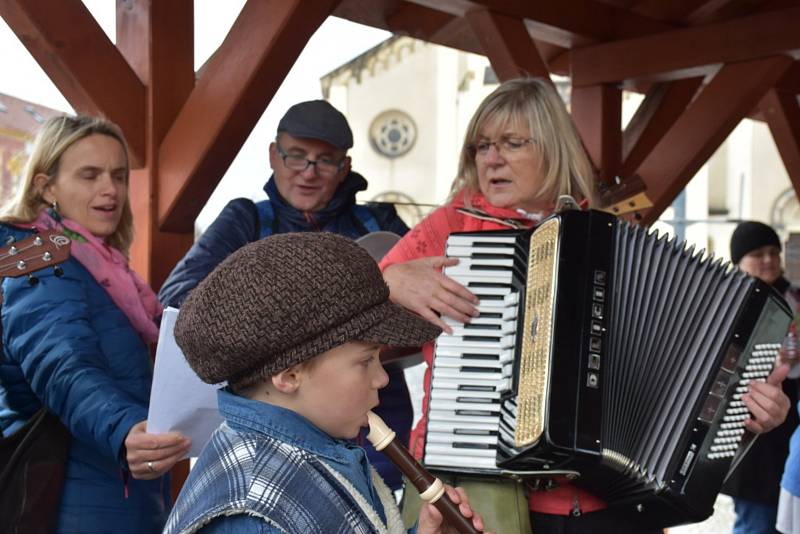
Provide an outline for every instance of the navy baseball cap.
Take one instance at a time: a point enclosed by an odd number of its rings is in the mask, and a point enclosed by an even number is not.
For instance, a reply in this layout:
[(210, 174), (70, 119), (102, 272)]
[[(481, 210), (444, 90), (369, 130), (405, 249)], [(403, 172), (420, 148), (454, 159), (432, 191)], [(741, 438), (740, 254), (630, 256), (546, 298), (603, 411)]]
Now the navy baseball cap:
[(344, 115), (325, 100), (314, 100), (299, 103), (289, 108), (278, 124), (277, 133), (285, 132), (294, 137), (316, 139), (326, 142), (339, 149), (346, 150), (353, 146), (353, 135)]

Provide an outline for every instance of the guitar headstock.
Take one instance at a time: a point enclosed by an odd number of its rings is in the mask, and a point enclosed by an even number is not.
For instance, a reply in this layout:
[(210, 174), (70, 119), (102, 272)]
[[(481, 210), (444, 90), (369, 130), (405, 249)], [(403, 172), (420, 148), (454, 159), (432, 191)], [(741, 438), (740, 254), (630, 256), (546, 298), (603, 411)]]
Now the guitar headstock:
[(14, 242), (0, 248), (0, 277), (19, 277), (47, 267), (54, 267), (68, 259), (70, 255), (71, 240), (57, 230), (47, 230), (32, 235), (20, 241)]

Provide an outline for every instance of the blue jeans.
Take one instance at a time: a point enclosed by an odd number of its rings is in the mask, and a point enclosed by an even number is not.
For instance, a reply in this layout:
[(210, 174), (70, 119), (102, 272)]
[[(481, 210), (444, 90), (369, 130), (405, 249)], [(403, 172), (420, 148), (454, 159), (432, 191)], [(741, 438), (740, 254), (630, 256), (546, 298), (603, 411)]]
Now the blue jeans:
[(734, 501), (736, 517), (733, 530), (733, 534), (779, 534), (775, 528), (777, 513), (777, 504), (770, 504), (736, 498)]

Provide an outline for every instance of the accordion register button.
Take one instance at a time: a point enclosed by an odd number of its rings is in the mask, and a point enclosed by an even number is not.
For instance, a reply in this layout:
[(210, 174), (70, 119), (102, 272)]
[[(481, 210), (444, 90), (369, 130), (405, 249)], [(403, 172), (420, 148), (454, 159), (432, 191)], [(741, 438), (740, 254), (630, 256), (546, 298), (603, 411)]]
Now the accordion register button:
[(596, 370), (599, 370), (600, 366), (600, 355), (596, 354), (590, 354), (589, 359), (589, 368)]
[(603, 302), (605, 297), (605, 290), (603, 287), (599, 287), (595, 286), (593, 289), (593, 300), (599, 302)]
[(589, 372), (587, 376), (587, 386), (593, 388), (598, 388), (599, 384), (599, 377), (597, 373)]
[(601, 270), (595, 270), (594, 273), (594, 283), (598, 285), (605, 285), (606, 283), (606, 272)]
[(590, 336), (590, 351), (595, 352), (600, 352), (601, 350), (601, 338), (596, 336)]

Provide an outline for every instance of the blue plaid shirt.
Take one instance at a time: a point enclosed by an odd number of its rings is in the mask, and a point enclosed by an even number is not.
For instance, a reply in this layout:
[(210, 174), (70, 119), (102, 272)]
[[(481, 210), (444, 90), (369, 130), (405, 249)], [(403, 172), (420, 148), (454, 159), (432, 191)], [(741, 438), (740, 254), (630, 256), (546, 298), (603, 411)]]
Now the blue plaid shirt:
[[(218, 458), (222, 454), (227, 457), (225, 443), (219, 440), (227, 434), (254, 436), (263, 436), (265, 442), (268, 438), (307, 451), (342, 475), (366, 500), (379, 515), (385, 525), (386, 519), (384, 510), (372, 481), (370, 467), (364, 450), (351, 442), (332, 438), (300, 415), (287, 409), (237, 396), (225, 390), (220, 390), (218, 397), (220, 411), (225, 421), (204, 450), (176, 504), (173, 516), (192, 510), (203, 509), (204, 492), (211, 492), (210, 486), (214, 473), (203, 474), (202, 470), (209, 460)], [(258, 517), (244, 512), (233, 515), (218, 515), (201, 530), (205, 534), (277, 533), (282, 531)], [(226, 471), (237, 469), (239, 465), (229, 465), (223, 462)], [(228, 479), (239, 481), (242, 477), (228, 473)], [(269, 488), (268, 491), (280, 492), (281, 488)], [(170, 517), (169, 526), (179, 518)]]

